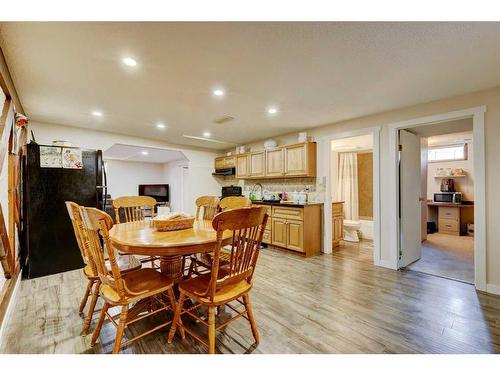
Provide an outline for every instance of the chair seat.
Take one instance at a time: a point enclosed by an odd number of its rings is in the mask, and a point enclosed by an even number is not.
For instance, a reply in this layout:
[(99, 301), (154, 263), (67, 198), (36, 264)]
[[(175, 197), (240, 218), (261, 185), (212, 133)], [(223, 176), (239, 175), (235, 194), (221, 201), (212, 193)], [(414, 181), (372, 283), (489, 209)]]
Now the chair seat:
[(173, 281), (159, 272), (151, 268), (145, 268), (128, 272), (122, 275), (122, 278), (128, 288), (123, 299), (120, 299), (119, 293), (112, 287), (106, 284), (101, 284), (101, 294), (106, 301), (113, 304), (119, 304), (130, 303), (162, 292), (167, 290), (173, 286)]
[[(179, 284), (179, 290), (194, 299), (206, 304), (211, 305), (211, 304), (216, 305), (224, 304), (229, 301), (233, 300), (246, 293), (252, 288), (252, 284), (244, 280), (241, 281), (236, 284), (223, 287), (216, 291), (214, 298), (214, 301), (210, 301), (207, 297), (201, 297), (200, 294), (204, 294), (207, 290), (211, 276), (210, 272), (184, 281)], [(219, 272), (219, 276), (221, 276), (222, 268)]]
[[(228, 265), (230, 263), (231, 259), (231, 251), (226, 249), (222, 248), (220, 253), (219, 260), (219, 267)], [(207, 265), (211, 265), (212, 264), (213, 256), (214, 256), (213, 252), (209, 253), (204, 253), (201, 255), (202, 261), (206, 263)]]
[[(141, 262), (135, 257), (131, 255), (123, 255), (117, 258), (117, 262), (118, 266), (123, 274), (124, 273), (140, 269), (141, 267)], [(88, 265), (84, 267), (84, 273), (86, 277), (91, 278), (96, 278), (99, 276), (93, 272), (91, 267)], [(107, 259), (106, 266), (109, 271), (111, 271), (111, 265)]]

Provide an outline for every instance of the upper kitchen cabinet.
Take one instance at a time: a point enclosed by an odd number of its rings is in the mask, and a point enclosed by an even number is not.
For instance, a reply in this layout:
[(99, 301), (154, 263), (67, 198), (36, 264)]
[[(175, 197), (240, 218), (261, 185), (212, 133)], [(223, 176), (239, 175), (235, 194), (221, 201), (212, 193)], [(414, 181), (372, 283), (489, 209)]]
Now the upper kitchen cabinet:
[(265, 177), (265, 151), (260, 151), (258, 152), (254, 152), (249, 154), (250, 176), (250, 177), (254, 178), (258, 178)]
[(302, 143), (299, 144), (284, 146), (284, 157), (285, 161), (284, 166), (284, 175), (287, 177), (316, 177), (316, 143)]
[(249, 171), (249, 154), (242, 154), (236, 156), (236, 178), (243, 179), (247, 178), (250, 176)]
[(266, 150), (266, 177), (278, 177), (284, 175), (284, 152), (283, 148), (277, 148), (270, 150)]
[(236, 178), (241, 179), (292, 178), (297, 177), (316, 177), (316, 143), (310, 143), (308, 142), (278, 147), (266, 150), (235, 155), (236, 170)]
[(235, 166), (235, 157), (233, 156), (224, 156), (220, 157), (215, 158), (215, 168), (216, 170), (221, 169), (234, 168)]

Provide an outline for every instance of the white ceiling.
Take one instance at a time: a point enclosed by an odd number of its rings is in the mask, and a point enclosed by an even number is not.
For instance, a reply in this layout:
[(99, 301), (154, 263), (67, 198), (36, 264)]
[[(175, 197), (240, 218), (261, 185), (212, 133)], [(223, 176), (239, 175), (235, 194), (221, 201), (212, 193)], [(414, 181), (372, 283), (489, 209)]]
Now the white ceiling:
[(373, 149), (373, 135), (368, 134), (366, 135), (358, 136), (346, 138), (338, 139), (331, 142), (331, 146), (332, 150), (339, 152), (347, 151), (364, 150)]
[(442, 122), (435, 124), (426, 125), (415, 127), (408, 129), (412, 133), (420, 136), (421, 137), (431, 137), (441, 135), (446, 135), (452, 133), (467, 132), (472, 131), (473, 127), (473, 122), (472, 118), (465, 118), (467, 119), (462, 119)]
[[(201, 136), (204, 131), (210, 131), (214, 139), (237, 143), (243, 143), (356, 117), (500, 85), (500, 23), (244, 23), (39, 23), (3, 23), (0, 29), (2, 47), (25, 110), (33, 120), (97, 129), (225, 150), (229, 145), (185, 138), (183, 134)], [(132, 56), (139, 62), (136, 68), (125, 67), (121, 62), (123, 56)], [(210, 94), (215, 87), (223, 87), (228, 92), (224, 98), (215, 98)], [(220, 125), (212, 122), (223, 115), (231, 115), (236, 120)], [(281, 112), (271, 117), (265, 112), (269, 105), (277, 105)], [(153, 124), (163, 120), (169, 127), (163, 131), (157, 130)], [(97, 119), (90, 114), (96, 108), (105, 115)]]
[(461, 132), (445, 134), (434, 136), (428, 138), (428, 145), (431, 146), (447, 145), (458, 144), (468, 143), (472, 142), (473, 138), (473, 131), (467, 131), (465, 132)]
[[(136, 162), (159, 163), (166, 163), (171, 161), (187, 159), (183, 153), (179, 151), (170, 150), (147, 147), (142, 147), (120, 144), (115, 144), (103, 152), (104, 159), (110, 159)], [(144, 155), (143, 152), (147, 152), (147, 155)]]

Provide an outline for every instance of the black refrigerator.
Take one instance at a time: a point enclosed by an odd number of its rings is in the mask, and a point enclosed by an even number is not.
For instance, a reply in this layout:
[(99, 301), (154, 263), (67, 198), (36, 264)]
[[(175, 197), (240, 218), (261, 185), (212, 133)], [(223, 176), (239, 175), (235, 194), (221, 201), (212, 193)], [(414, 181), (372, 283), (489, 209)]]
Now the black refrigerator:
[[(84, 264), (75, 237), (72, 225), (64, 201), (73, 201), (80, 205), (99, 208), (105, 210), (106, 198), (106, 178), (101, 150), (78, 149), (74, 148), (72, 152), (78, 155), (81, 150), (81, 157), (77, 162), (80, 169), (70, 169), (57, 166), (46, 167), (46, 162), (41, 163), (40, 150), (41, 145), (31, 142), (26, 147), (22, 162), (22, 224), (21, 261), (24, 278), (34, 278), (82, 268)], [(54, 150), (53, 146), (43, 146), (43, 155), (46, 155), (46, 150)], [(68, 148), (61, 147), (62, 152), (68, 152)]]

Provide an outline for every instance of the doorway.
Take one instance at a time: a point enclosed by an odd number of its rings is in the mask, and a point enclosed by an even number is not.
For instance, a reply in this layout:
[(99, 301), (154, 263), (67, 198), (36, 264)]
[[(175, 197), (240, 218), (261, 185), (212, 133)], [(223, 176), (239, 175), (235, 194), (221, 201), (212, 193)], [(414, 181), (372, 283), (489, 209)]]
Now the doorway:
[[(395, 153), (390, 155), (395, 167), (390, 170), (395, 182), (394, 206), (397, 211), (393, 222), (396, 236), (391, 239), (391, 247), (394, 251), (394, 256), (397, 261), (398, 268), (419, 267), (418, 260), (422, 258), (422, 244), (434, 248), (439, 247), (440, 255), (451, 249), (460, 252), (460, 246), (452, 244), (463, 240), (472, 242), (472, 261), (473, 281), (478, 290), (486, 290), (485, 175), (484, 130), (484, 117), (485, 107), (478, 107), (469, 109), (430, 116), (389, 125), (389, 139)], [(421, 150), (427, 146), (421, 139), (439, 135), (450, 137), (450, 133), (469, 132), (472, 122), (472, 136), (469, 142), (465, 136), (460, 143), (462, 151), (458, 151), (458, 146), (453, 152), (459, 153), (463, 152), (465, 142), (473, 148), (471, 175), (473, 182), (471, 188), (473, 203), (468, 209), (471, 214), (467, 219), (467, 213), (462, 214), (458, 209), (457, 201), (453, 201), (454, 205), (442, 212), (440, 217), (454, 221), (439, 220), (439, 206), (423, 212), (422, 207), (429, 206), (430, 197), (434, 198), (434, 191), (429, 191), (429, 196), (422, 194), (422, 186), (435, 184), (431, 190), (442, 189), (442, 180), (459, 180), (456, 184), (462, 190), (465, 183), (458, 179), (465, 178), (456, 171), (445, 169), (438, 174), (436, 168), (431, 176), (427, 175), (431, 180), (426, 184), (422, 184), (423, 172), (422, 154), (434, 158), (437, 154), (442, 154), (453, 150), (439, 150), (432, 154), (428, 149), (425, 153)], [(428, 216), (429, 221), (435, 223), (438, 233), (455, 236), (444, 241), (423, 230), (424, 213)], [(444, 274), (440, 276), (471, 282), (469, 278), (461, 274)], [(474, 229), (473, 238), (465, 239), (467, 233), (471, 234)], [(448, 179), (448, 171), (458, 175)], [(444, 187), (444, 190), (459, 190), (453, 187)], [(465, 201), (469, 200), (466, 194), (461, 194)], [(411, 174), (414, 182), (409, 184)], [(458, 126), (460, 121), (465, 128)], [(434, 274), (435, 269), (428, 273)], [(421, 135), (425, 130), (426, 136)], [(412, 188), (407, 187), (412, 183)], [(473, 224), (473, 227), (465, 224)]]
[[(474, 209), (473, 126), (472, 117), (438, 124), (399, 130), (400, 144), (400, 184), (401, 210), (401, 241), (402, 253), (401, 268), (474, 284)], [(415, 251), (403, 251), (414, 242), (414, 236), (420, 236), (421, 247)], [(419, 204), (413, 205), (412, 194), (419, 195)], [(420, 216), (420, 222), (415, 225), (414, 220), (415, 215)]]
[[(325, 151), (329, 156), (324, 158), (329, 162), (328, 171), (326, 175), (325, 220), (325, 250), (330, 246), (332, 252), (345, 251), (354, 256), (363, 256), (379, 266), (380, 257), (379, 202), (379, 129), (374, 128), (331, 135), (326, 138)], [(342, 225), (339, 231), (339, 221)]]

